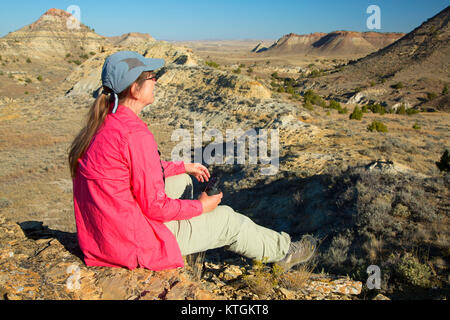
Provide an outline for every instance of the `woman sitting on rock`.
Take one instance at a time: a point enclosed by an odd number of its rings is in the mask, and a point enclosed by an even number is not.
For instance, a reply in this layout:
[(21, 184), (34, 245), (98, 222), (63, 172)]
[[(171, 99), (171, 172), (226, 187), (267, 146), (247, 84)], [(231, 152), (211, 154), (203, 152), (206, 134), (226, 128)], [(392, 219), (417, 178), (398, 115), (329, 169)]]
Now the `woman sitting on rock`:
[(131, 269), (139, 267), (155, 270), (171, 269), (184, 266), (182, 256), (224, 246), (228, 249), (251, 259), (265, 259), (269, 262), (276, 262), (286, 270), (311, 258), (316, 248), (316, 240), (308, 236), (297, 242), (291, 242), (290, 236), (284, 232), (279, 233), (256, 224), (246, 216), (236, 212), (229, 206), (220, 205), (223, 194), (208, 196), (204, 191), (197, 200), (193, 199), (193, 186), (190, 174), (200, 182), (209, 181), (210, 175), (207, 168), (199, 163), (169, 162), (160, 160), (157, 144), (153, 135), (138, 115), (144, 107), (154, 102), (154, 88), (157, 81), (156, 71), (164, 66), (164, 60), (145, 58), (136, 52), (122, 51), (109, 56), (105, 61), (102, 71), (103, 92), (96, 98), (89, 112), (87, 123), (73, 141), (69, 155), (69, 162), (73, 182), (74, 208), (79, 245), (84, 255), (84, 261), (89, 266), (125, 267)]

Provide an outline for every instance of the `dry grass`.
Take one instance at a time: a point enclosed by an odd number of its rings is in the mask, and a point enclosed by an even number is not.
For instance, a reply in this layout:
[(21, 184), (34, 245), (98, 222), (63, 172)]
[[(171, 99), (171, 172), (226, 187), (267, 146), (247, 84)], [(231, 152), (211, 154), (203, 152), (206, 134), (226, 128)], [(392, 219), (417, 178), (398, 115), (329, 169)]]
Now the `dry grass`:
[(312, 270), (314, 269), (314, 265), (308, 264), (302, 264), (294, 271), (285, 273), (281, 275), (279, 281), (279, 285), (289, 290), (297, 291), (303, 288), (307, 285), (307, 281), (311, 278), (312, 274)]
[(362, 248), (367, 252), (367, 256), (369, 260), (372, 264), (376, 263), (382, 256), (383, 245), (384, 245), (383, 239), (372, 234), (370, 234), (369, 239), (368, 241), (363, 244)]
[(253, 267), (250, 274), (243, 276), (243, 280), (250, 290), (257, 295), (262, 298), (266, 298), (272, 291), (274, 287), (277, 283), (280, 271), (275, 264), (273, 269), (269, 269), (264, 260), (254, 260), (253, 263)]
[(261, 274), (259, 275), (244, 276), (244, 281), (250, 290), (250, 291), (254, 293), (261, 298), (267, 298), (267, 297), (272, 291), (274, 287), (273, 279), (272, 278), (270, 274), (266, 274), (266, 275)]
[(59, 143), (63, 143), (67, 142), (68, 138), (67, 137), (57, 136), (52, 135), (49, 133), (37, 132), (7, 133), (5, 129), (0, 129), (0, 136), (8, 136), (8, 139), (0, 142), (0, 150), (5, 150), (15, 148), (21, 148), (42, 147)]
[(276, 286), (282, 287), (292, 291), (297, 291), (303, 288), (307, 285), (307, 281), (311, 278), (312, 271), (316, 266), (310, 263), (302, 264), (288, 272), (284, 272), (282, 268), (275, 264), (274, 263), (270, 269), (263, 261), (254, 261), (252, 273), (243, 277), (244, 282), (252, 292), (263, 298), (267, 298), (273, 291)]

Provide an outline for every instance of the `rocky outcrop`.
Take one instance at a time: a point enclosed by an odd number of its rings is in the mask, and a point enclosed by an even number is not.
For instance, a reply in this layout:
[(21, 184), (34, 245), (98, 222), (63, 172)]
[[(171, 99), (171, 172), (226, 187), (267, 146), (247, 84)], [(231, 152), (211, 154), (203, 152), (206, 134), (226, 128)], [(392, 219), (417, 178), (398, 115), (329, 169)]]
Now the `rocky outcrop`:
[[(237, 75), (224, 71), (214, 69), (198, 63), (199, 59), (195, 56), (191, 50), (182, 47), (178, 47), (163, 41), (157, 41), (152, 43), (138, 44), (127, 49), (141, 53), (145, 58), (160, 58), (166, 61), (165, 73), (161, 77), (158, 82), (158, 89), (163, 91), (170, 87), (181, 88), (184, 90), (194, 89), (202, 93), (206, 96), (212, 93), (227, 97), (234, 96), (244, 98), (254, 98), (267, 99), (271, 97), (271, 92), (259, 82), (243, 75)], [(101, 71), (103, 63), (107, 56), (115, 52), (124, 49), (118, 48), (113, 48), (96, 55), (85, 62), (66, 79), (66, 82), (74, 84), (67, 94), (72, 95), (86, 94), (91, 95), (101, 87)]]
[[(187, 264), (185, 268), (156, 272), (139, 268), (131, 270), (121, 268), (87, 267), (83, 263), (75, 234), (52, 230), (37, 221), (27, 221), (19, 224), (7, 221), (0, 214), (0, 299), (15, 300), (189, 300), (256, 299), (266, 298), (279, 299), (354, 299), (361, 291), (361, 282), (321, 275), (313, 275), (300, 287), (293, 289), (282, 285), (269, 287), (267, 291), (259, 296), (252, 292), (243, 279), (254, 274), (253, 270), (234, 265), (205, 263), (202, 280), (195, 279), (192, 266)], [(291, 279), (296, 277), (295, 271), (290, 273)]]
[(258, 43), (257, 46), (256, 46), (250, 51), (253, 52), (257, 53), (261, 52), (266, 51), (268, 48), (261, 43)]
[(267, 99), (271, 97), (271, 92), (259, 82), (243, 75), (232, 74), (228, 72), (206, 67), (192, 68), (176, 68), (168, 68), (166, 73), (162, 76), (159, 83), (163, 89), (166, 86), (184, 87), (183, 89), (194, 89), (209, 93), (213, 93), (225, 97), (233, 97), (254, 98)]
[(108, 299), (135, 300), (220, 299), (215, 295), (204, 290), (199, 283), (192, 282), (184, 269), (170, 270), (162, 272), (155, 272), (139, 268), (132, 271), (119, 268), (87, 267), (83, 263), (77, 243), (76, 235), (49, 229), (40, 222), (34, 221), (24, 222), (20, 224), (6, 222), (4, 218), (0, 215), (0, 298), (12, 300), (22, 299), (29, 300), (43, 299), (86, 300)]

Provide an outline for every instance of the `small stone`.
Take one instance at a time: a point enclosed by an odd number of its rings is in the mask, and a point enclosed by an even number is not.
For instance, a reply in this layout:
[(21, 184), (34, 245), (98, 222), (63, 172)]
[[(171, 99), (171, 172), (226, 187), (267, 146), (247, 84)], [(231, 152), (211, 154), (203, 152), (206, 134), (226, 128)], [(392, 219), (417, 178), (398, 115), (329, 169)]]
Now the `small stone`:
[(382, 294), (380, 293), (371, 300), (392, 300)]
[(291, 300), (295, 299), (296, 295), (295, 297), (295, 292), (292, 291), (282, 287), (281, 287), (277, 289), (279, 290), (279, 292), (287, 299)]
[(235, 279), (240, 276), (242, 275), (242, 271), (238, 266), (232, 265), (230, 266), (229, 266), (221, 273), (219, 277), (224, 280), (227, 281)]

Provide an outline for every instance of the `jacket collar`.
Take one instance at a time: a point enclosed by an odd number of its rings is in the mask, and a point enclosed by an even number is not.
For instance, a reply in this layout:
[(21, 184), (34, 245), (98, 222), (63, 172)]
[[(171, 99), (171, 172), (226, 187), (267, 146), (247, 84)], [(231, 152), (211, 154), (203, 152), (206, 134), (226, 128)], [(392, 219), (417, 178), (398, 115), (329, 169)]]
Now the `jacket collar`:
[(134, 120), (143, 125), (147, 128), (147, 124), (137, 115), (129, 108), (123, 105), (119, 104), (116, 113), (112, 114), (112, 109), (114, 106), (113, 102), (112, 104), (111, 102), (110, 107), (109, 115), (112, 116), (116, 116), (122, 118), (126, 118), (130, 120)]

